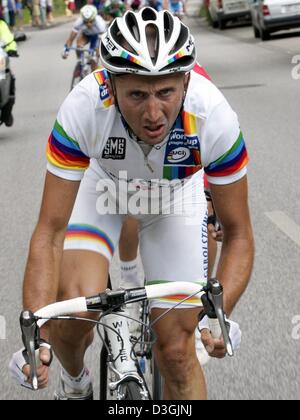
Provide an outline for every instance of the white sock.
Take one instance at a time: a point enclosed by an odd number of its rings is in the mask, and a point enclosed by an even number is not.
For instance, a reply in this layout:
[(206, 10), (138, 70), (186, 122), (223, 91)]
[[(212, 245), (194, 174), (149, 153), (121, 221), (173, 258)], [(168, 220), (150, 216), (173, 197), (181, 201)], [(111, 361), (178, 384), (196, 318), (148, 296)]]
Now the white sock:
[(87, 390), (91, 382), (91, 377), (89, 372), (87, 368), (84, 368), (81, 373), (77, 377), (73, 377), (63, 368), (62, 367), (61, 373), (63, 380), (64, 384), (68, 386), (67, 387), (71, 388), (71, 390), (79, 392)]
[(130, 288), (143, 287), (139, 278), (138, 271), (138, 262), (136, 258), (135, 260), (128, 262), (121, 261), (121, 279), (120, 286), (124, 288)]

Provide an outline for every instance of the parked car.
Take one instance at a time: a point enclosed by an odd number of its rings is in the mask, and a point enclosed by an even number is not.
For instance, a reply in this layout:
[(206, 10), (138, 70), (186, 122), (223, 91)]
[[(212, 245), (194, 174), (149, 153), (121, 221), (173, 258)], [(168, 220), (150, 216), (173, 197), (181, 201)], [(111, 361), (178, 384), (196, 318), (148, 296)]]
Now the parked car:
[(249, 0), (210, 0), (208, 5), (208, 9), (211, 17), (212, 25), (215, 28), (219, 27), (221, 30), (225, 28), (227, 22), (236, 20), (241, 19), (250, 19), (251, 17), (250, 7)]
[(286, 30), (298, 27), (300, 27), (300, 0), (252, 0), (251, 7), (252, 23), (255, 37), (260, 38), (264, 41), (269, 39), (271, 33), (282, 30)]

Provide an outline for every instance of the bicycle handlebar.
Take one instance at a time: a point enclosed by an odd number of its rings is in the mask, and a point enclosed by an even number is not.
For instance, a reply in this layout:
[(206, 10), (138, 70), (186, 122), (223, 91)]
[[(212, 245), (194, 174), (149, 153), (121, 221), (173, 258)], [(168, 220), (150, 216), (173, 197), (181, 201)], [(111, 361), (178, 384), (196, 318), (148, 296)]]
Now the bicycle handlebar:
[(96, 48), (92, 49), (90, 48), (86, 48), (70, 47), (65, 47), (65, 51), (69, 51), (73, 50), (77, 52), (81, 52), (90, 54), (92, 50), (93, 51), (96, 51)]
[(33, 389), (37, 389), (37, 366), (35, 355), (39, 338), (39, 330), (46, 322), (52, 318), (86, 312), (93, 310), (105, 311), (122, 307), (123, 305), (135, 302), (181, 294), (198, 298), (200, 306), (204, 306), (205, 312), (209, 319), (209, 325), (213, 338), (219, 338), (223, 335), (224, 340), (227, 352), (229, 356), (233, 357), (233, 351), (232, 346), (227, 328), (223, 307), (223, 289), (220, 283), (216, 280), (210, 280), (204, 288), (200, 289), (198, 284), (183, 282), (178, 282), (163, 284), (152, 285), (134, 289), (122, 289), (114, 291), (109, 290), (92, 297), (82, 297), (52, 304), (37, 311), (34, 315), (28, 311), (22, 312), (20, 320), (23, 337), (23, 341), (29, 357), (29, 361), (31, 368), (31, 377), (33, 385)]

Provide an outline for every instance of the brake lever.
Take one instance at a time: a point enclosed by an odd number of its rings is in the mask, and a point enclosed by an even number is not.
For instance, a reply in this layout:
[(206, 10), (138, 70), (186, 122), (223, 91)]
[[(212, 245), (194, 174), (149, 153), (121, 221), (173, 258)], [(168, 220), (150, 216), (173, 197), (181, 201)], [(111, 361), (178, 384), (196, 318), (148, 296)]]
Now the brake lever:
[(210, 279), (206, 288), (207, 298), (211, 305), (210, 309), (210, 313), (207, 314), (209, 318), (218, 319), (226, 348), (227, 353), (230, 357), (234, 356), (233, 346), (230, 338), (225, 317), (223, 306), (223, 287), (217, 279)]
[(32, 383), (33, 390), (38, 391), (38, 381), (37, 370), (39, 363), (39, 352), (37, 356), (35, 352), (39, 351), (39, 330), (37, 324), (36, 319), (34, 315), (31, 311), (23, 311), (20, 316), (20, 324), (22, 333), (22, 337), (23, 343), (27, 352), (30, 366), (30, 379)]

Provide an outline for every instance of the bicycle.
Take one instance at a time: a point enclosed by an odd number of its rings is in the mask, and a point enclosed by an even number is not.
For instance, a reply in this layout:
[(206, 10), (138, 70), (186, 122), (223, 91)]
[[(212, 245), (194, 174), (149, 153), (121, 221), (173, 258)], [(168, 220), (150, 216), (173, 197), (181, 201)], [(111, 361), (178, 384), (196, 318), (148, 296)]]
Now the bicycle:
[[(107, 391), (118, 400), (162, 400), (163, 382), (153, 357), (152, 346), (154, 342), (152, 331), (153, 326), (171, 311), (192, 297), (197, 297), (205, 310), (199, 315), (199, 321), (207, 314), (209, 318), (210, 329), (215, 339), (223, 336), (228, 355), (233, 357), (233, 351), (225, 319), (223, 308), (223, 288), (217, 280), (213, 279), (202, 290), (198, 284), (182, 282), (152, 285), (134, 289), (121, 289), (114, 291), (107, 289), (104, 293), (91, 297), (83, 297), (53, 304), (41, 309), (34, 314), (29, 311), (22, 311), (20, 321), (24, 346), (27, 352), (31, 369), (31, 380), (33, 391), (38, 389), (37, 375), (39, 347), (39, 330), (47, 321), (64, 320), (77, 320), (91, 322), (97, 325), (99, 335), (103, 342), (103, 348), (101, 352), (101, 366), (100, 399), (107, 400)], [(188, 296), (183, 300), (170, 309), (149, 325), (149, 300), (177, 294)], [(122, 310), (124, 305), (142, 301), (141, 337), (137, 339), (130, 337), (128, 323), (123, 320), (129, 317)], [(99, 321), (76, 317), (70, 315), (75, 313), (96, 312), (102, 313)], [(104, 327), (105, 337), (101, 333), (100, 326)], [(108, 384), (108, 372), (111, 376)], [(144, 373), (148, 369), (148, 376)]]
[(66, 48), (64, 55), (70, 51), (70, 50), (74, 50), (79, 56), (73, 72), (70, 91), (88, 75), (92, 72), (92, 66), (96, 64), (98, 60), (96, 56), (96, 49), (81, 48), (75, 47)]

